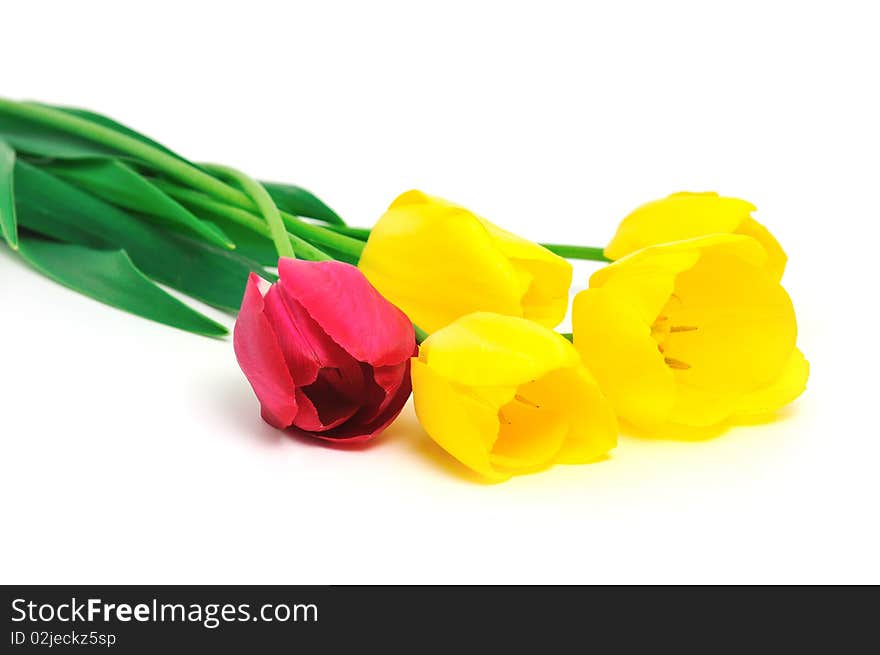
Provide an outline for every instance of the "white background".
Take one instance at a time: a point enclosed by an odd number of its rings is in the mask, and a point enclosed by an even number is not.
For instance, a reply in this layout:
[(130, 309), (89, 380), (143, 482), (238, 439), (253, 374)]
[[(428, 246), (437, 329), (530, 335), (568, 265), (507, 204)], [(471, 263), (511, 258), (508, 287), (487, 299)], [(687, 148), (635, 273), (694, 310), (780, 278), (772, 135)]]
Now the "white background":
[[(592, 466), (561, 467), (494, 486), (480, 485), (423, 435), (410, 408), (380, 440), (359, 451), (333, 449), (286, 436), (261, 423), (256, 402), (235, 361), (230, 341), (211, 341), (133, 317), (76, 295), (35, 274), (0, 247), (0, 578), (4, 583), (723, 582), (878, 582), (878, 354), (877, 266), (880, 129), (878, 21), (870, 2), (588, 3), (381, 2), (259, 3), (9, 3), (2, 11), (0, 94), (89, 107), (124, 121), (195, 159), (229, 163), (260, 177), (295, 182), (318, 193), (353, 224), (370, 225), (399, 192), (414, 187), (457, 201), (532, 239), (603, 245), (623, 216), (640, 203), (679, 190), (713, 190), (750, 199), (791, 256), (785, 280), (799, 313), (801, 346), (813, 365), (808, 392), (777, 423), (735, 429), (714, 440), (692, 443), (623, 437), (612, 459)], [(584, 287), (591, 265), (576, 268), (576, 286)]]

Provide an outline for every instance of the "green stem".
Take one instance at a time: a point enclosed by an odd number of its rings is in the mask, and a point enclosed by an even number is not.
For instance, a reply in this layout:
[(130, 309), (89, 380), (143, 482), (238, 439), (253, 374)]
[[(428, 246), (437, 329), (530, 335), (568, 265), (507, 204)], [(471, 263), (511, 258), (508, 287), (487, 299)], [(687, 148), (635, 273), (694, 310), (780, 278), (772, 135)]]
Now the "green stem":
[(415, 331), (416, 341), (417, 344), (421, 344), (428, 338), (429, 334), (414, 323), (413, 326)]
[(608, 262), (612, 261), (604, 255), (603, 248), (562, 244), (549, 244), (543, 243), (542, 246), (554, 253), (560, 256), (568, 259), (587, 260), (603, 262)]
[[(604, 262), (610, 262), (611, 260), (604, 256), (603, 248), (562, 244), (553, 244), (541, 243), (542, 246), (560, 256), (570, 259), (588, 260)], [(353, 238), (363, 240), (367, 240), (371, 232), (370, 228), (363, 228), (331, 225), (326, 228)]]
[(21, 103), (0, 98), (0, 112), (12, 115), (55, 128), (61, 131), (76, 135), (134, 157), (169, 177), (231, 204), (251, 209), (254, 205), (247, 195), (205, 172), (172, 155), (128, 135), (80, 117), (46, 106), (28, 103)]
[(202, 164), (203, 167), (222, 178), (238, 184), (242, 189), (253, 201), (267, 223), (279, 257), (287, 257), (291, 258), (295, 256), (283, 221), (280, 212), (269, 194), (261, 184), (240, 171), (227, 166), (212, 164)]
[(570, 342), (573, 342), (573, 333), (560, 333), (560, 337), (561, 336), (566, 339)]
[[(197, 191), (157, 178), (151, 178), (150, 181), (164, 192), (184, 205), (194, 209), (225, 218), (245, 227), (258, 234), (271, 240), (272, 234), (267, 224), (259, 217), (245, 210), (218, 201)], [(330, 255), (296, 235), (286, 234), (297, 257), (312, 261), (333, 260)]]
[[(83, 118), (42, 105), (16, 102), (0, 98), (0, 112), (15, 116), (61, 130), (109, 147), (121, 153), (134, 157), (166, 176), (235, 207), (246, 210), (261, 209), (249, 195), (202, 170), (157, 148), (125, 134)], [(307, 223), (288, 213), (280, 212), (287, 229), (295, 235), (358, 258), (363, 248), (363, 243), (358, 239), (354, 239), (325, 228)]]
[(281, 212), (281, 216), (288, 231), (307, 240), (349, 255), (358, 260), (365, 245), (364, 241), (338, 232), (329, 226), (324, 227), (309, 223), (289, 213)]
[(328, 225), (327, 228), (333, 231), (359, 240), (366, 241), (369, 237), (371, 232), (371, 228), (363, 228), (335, 225)]

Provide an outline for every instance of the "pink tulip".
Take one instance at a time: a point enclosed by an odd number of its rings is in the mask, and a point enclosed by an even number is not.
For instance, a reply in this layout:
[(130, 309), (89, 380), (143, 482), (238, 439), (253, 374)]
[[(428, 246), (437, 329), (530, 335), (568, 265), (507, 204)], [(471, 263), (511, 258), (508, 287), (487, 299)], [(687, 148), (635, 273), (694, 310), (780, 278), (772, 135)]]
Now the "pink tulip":
[(416, 351), (414, 329), (406, 315), (377, 292), (355, 266), (335, 261), (312, 262), (283, 258), (279, 260), (279, 281), (271, 285), (251, 273), (234, 331), (234, 347), (238, 362), (260, 402), (264, 420), (281, 430), (290, 427), (321, 439), (352, 442), (368, 440), (383, 430), (397, 416), (411, 393), (410, 358)]

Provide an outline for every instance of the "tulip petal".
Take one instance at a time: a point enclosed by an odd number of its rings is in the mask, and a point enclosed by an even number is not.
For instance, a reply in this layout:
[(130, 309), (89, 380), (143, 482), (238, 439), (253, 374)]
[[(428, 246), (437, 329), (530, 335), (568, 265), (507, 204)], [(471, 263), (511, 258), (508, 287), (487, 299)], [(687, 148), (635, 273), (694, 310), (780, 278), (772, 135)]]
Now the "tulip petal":
[(274, 427), (285, 428), (291, 425), (297, 413), (294, 385), (275, 333), (264, 313), (264, 300), (259, 288), (260, 278), (252, 273), (249, 277), (238, 318), (234, 330), (233, 345), (240, 366), (260, 401), (263, 418)]
[(490, 461), (486, 440), (487, 435), (497, 435), (499, 428), (499, 418), (492, 408), (462, 392), (458, 386), (436, 372), (427, 364), (417, 359), (413, 359), (411, 373), (415, 395), (415, 409), (421, 425), (436, 443), (466, 466), (493, 481), (501, 481), (510, 477), (510, 473), (496, 469)]
[(780, 244), (767, 228), (749, 216), (737, 229), (736, 233), (752, 237), (758, 241), (767, 253), (767, 258), (766, 269), (776, 281), (781, 280), (787, 263), (787, 256)]
[(537, 380), (523, 384), (516, 388), (514, 397), (496, 412), (501, 423), (490, 453), (490, 461), (497, 469), (508, 469), (512, 472), (522, 472), (536, 470), (551, 463), (562, 447), (570, 428), (569, 421), (573, 406), (559, 400), (562, 387), (568, 380), (568, 368), (548, 373)]
[(737, 401), (738, 394), (728, 391), (718, 391), (708, 388), (695, 387), (687, 384), (679, 383), (676, 390), (676, 402), (669, 415), (669, 423), (694, 427), (707, 427), (719, 424), (730, 416)]
[(381, 296), (356, 267), (340, 262), (331, 261), (313, 262), (283, 258), (279, 262), (279, 273), (284, 293), (300, 304), (317, 324), (343, 349), (356, 359), (374, 366), (394, 365), (406, 360), (411, 354), (415, 344), (414, 329), (406, 315)]
[(675, 286), (676, 304), (667, 312), (669, 324), (689, 327), (671, 334), (664, 341), (664, 356), (687, 364), (689, 368), (674, 371), (678, 383), (719, 393), (730, 392), (734, 400), (741, 395), (765, 387), (778, 378), (795, 345), (797, 333), (795, 312), (788, 294), (763, 266), (756, 266), (723, 249), (712, 248), (705, 250), (698, 264), (677, 277)]
[(521, 303), (524, 317), (552, 329), (564, 319), (568, 307), (568, 299), (573, 270), (569, 262), (539, 245), (522, 238), (499, 227), (484, 219), (477, 217), (492, 237), (495, 245), (502, 251), (526, 283), (522, 289)]
[(744, 417), (772, 412), (791, 402), (804, 392), (809, 375), (809, 364), (800, 350), (795, 348), (792, 353), (780, 376), (774, 383), (767, 387), (746, 395), (738, 400), (734, 409), (735, 415)]
[(299, 410), (294, 423), (300, 429), (317, 432), (325, 431), (335, 428), (351, 418), (362, 406), (363, 400), (364, 378), (359, 366), (343, 368), (322, 368), (313, 384), (297, 388), (296, 393)]
[(422, 344), (420, 357), (439, 375), (466, 387), (481, 386), (485, 387), (510, 385), (515, 386), (538, 379), (550, 371), (575, 365), (578, 361), (578, 355), (564, 338), (541, 326), (525, 319), (482, 312), (478, 312), (463, 317), (432, 336)]
[(372, 381), (368, 380), (365, 386), (365, 394), (370, 394), (373, 399), (363, 404), (363, 411), (359, 417), (361, 421), (367, 423), (373, 421), (391, 405), (400, 387), (409, 374), (409, 359), (399, 364), (390, 366), (371, 368)]
[(324, 335), (321, 339), (322, 332), (295, 301), (290, 303), (290, 310), (276, 282), (268, 291), (264, 299), (266, 316), (275, 329), (277, 339), (288, 368), (297, 386), (311, 384), (315, 380), (322, 365), (328, 360), (334, 358), (335, 350), (332, 355), (325, 351), (336, 345)]
[(756, 266), (765, 266), (767, 253), (754, 239), (740, 235), (716, 234), (644, 248), (596, 271), (590, 278), (590, 288), (602, 287), (627, 300), (639, 313), (645, 323), (651, 326), (675, 290), (676, 278), (679, 274), (692, 268), (708, 250), (715, 249), (724, 251)]
[(616, 260), (648, 246), (687, 239), (715, 233), (733, 233), (745, 221), (750, 218), (750, 213), (756, 209), (752, 204), (740, 199), (720, 196), (714, 192), (699, 193), (681, 192), (641, 206), (623, 219), (615, 235), (604, 251), (609, 259)]
[(652, 427), (664, 423), (675, 402), (675, 382), (671, 370), (667, 367), (647, 324), (637, 310), (605, 288), (592, 288), (581, 292), (574, 299), (573, 312), (574, 346), (580, 354), (587, 368), (597, 380), (601, 389), (619, 416), (639, 426)]
[(375, 405), (366, 404), (349, 420), (337, 427), (314, 435), (319, 438), (330, 441), (345, 441), (351, 443), (366, 441), (372, 438), (384, 430), (398, 415), (408, 400), (412, 389), (409, 371), (409, 360), (404, 365), (404, 369), (397, 388), (387, 394), (387, 402), (383, 402), (381, 411), (376, 415)]
[(392, 302), (406, 311), (414, 323), (431, 333), (438, 330), (463, 315), (476, 311), (491, 311), (514, 316), (522, 316), (521, 296), (525, 287), (513, 265), (494, 243), (488, 231), (472, 213), (439, 199), (429, 198), (419, 192), (410, 192), (397, 200), (375, 225), (358, 264), (373, 285)]
[(557, 457), (557, 462), (565, 464), (580, 464), (592, 462), (604, 456), (618, 444), (618, 427), (617, 420), (610, 402), (602, 395), (596, 382), (584, 367), (577, 367), (566, 372), (568, 377), (560, 383), (557, 393), (558, 402), (564, 403), (575, 410), (570, 418), (570, 427), (564, 443)]

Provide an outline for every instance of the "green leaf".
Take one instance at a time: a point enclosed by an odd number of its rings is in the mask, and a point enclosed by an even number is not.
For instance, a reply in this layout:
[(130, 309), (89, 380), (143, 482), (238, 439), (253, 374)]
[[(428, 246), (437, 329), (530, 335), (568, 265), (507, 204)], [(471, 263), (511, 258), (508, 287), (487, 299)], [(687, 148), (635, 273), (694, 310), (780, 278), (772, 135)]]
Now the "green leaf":
[(343, 219), (315, 195), (303, 188), (293, 185), (270, 182), (260, 182), (281, 210), (297, 216), (306, 217), (337, 225), (345, 225)]
[(12, 126), (10, 130), (15, 138), (21, 138), (15, 131), (24, 125), (24, 136), (40, 141), (37, 152), (52, 156), (47, 150), (56, 149), (55, 156), (62, 157), (65, 152), (58, 145), (72, 142), (75, 156), (81, 156), (83, 151), (90, 151), (90, 156), (109, 154), (129, 158), (162, 174), (200, 190), (216, 198), (248, 209), (253, 207), (253, 203), (247, 195), (188, 162), (140, 139), (80, 116), (45, 105), (16, 102), (0, 97), (0, 128), (5, 123)]
[(38, 271), (56, 282), (101, 302), (149, 319), (187, 331), (206, 336), (221, 337), (229, 332), (225, 327), (194, 310), (162, 289), (146, 277), (133, 263), (127, 254), (122, 250), (109, 251), (95, 250), (82, 246), (62, 243), (22, 236), (18, 251), (21, 257)]
[(194, 212), (199, 213), (205, 219), (215, 222), (222, 231), (230, 237), (236, 244), (236, 253), (265, 267), (276, 267), (278, 263), (278, 255), (272, 240), (220, 215), (193, 208)]
[(268, 279), (273, 279), (260, 265), (233, 252), (222, 250), (141, 220), (122, 209), (105, 202), (22, 160), (18, 160), (15, 165), (16, 203), (19, 225), (59, 240), (99, 249), (124, 249), (138, 268), (151, 278), (216, 307), (233, 312), (238, 311), (249, 272), (254, 271)]
[(40, 164), (41, 168), (103, 199), (120, 206), (155, 218), (174, 229), (180, 229), (222, 248), (233, 249), (235, 244), (216, 226), (202, 221), (126, 164), (118, 160), (107, 158), (94, 158), (90, 159), (70, 160)]
[(115, 150), (65, 131), (0, 111), (0, 137), (18, 151), (41, 157), (60, 158), (76, 158), (102, 156), (118, 154)]
[(18, 246), (17, 223), (14, 201), (14, 178), (13, 174), (16, 156), (15, 151), (0, 137), (0, 234), (14, 251)]

